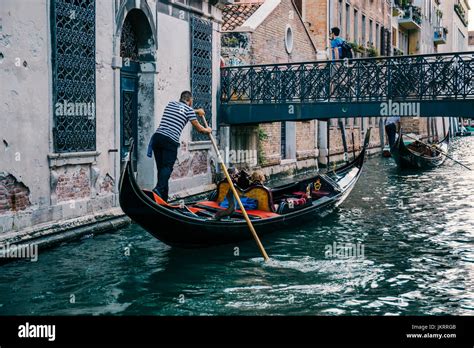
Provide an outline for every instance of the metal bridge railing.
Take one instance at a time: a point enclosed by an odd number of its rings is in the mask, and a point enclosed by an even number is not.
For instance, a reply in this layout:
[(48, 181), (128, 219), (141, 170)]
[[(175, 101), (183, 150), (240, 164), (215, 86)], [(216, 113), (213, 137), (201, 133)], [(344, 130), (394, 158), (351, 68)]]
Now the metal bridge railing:
[(222, 68), (221, 75), (221, 104), (227, 104), (244, 102), (249, 103), (340, 102), (357, 102), (395, 100), (434, 100), (474, 98), (474, 52), (462, 52), (457, 53), (368, 58), (345, 60), (306, 62), (300, 63), (228, 67)]

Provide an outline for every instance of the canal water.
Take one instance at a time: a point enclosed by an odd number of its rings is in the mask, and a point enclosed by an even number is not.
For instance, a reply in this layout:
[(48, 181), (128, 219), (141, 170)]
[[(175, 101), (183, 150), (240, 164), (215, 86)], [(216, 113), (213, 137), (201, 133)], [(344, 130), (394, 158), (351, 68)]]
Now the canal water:
[[(82, 315), (86, 314), (141, 315), (442, 315), (474, 315), (474, 174), (451, 161), (436, 170), (421, 172), (399, 171), (391, 159), (376, 157), (367, 161), (363, 175), (352, 193), (338, 211), (319, 221), (300, 227), (279, 232), (262, 239), (272, 260), (265, 265), (253, 242), (199, 250), (178, 250), (166, 246), (135, 225), (111, 233), (90, 237), (41, 252), (37, 262), (19, 261), (0, 266), (0, 314), (20, 315)], [(454, 140), (451, 152), (458, 159), (474, 168), (474, 136)], [(339, 246), (356, 246), (352, 255), (337, 252)]]

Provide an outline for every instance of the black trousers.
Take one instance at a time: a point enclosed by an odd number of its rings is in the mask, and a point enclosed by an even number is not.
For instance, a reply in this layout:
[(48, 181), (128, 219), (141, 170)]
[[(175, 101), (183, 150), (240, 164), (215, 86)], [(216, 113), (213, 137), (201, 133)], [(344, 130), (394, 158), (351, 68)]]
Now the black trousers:
[(396, 132), (397, 128), (396, 124), (392, 123), (387, 125), (386, 124), (385, 128), (388, 138), (390, 147), (391, 149), (394, 145), (396, 140)]
[(174, 164), (177, 158), (177, 153), (179, 144), (174, 141), (170, 138), (164, 135), (157, 133), (155, 133), (152, 138), (152, 147), (154, 154), (158, 175), (158, 181), (155, 190), (159, 192), (160, 197), (166, 201), (168, 200), (169, 183), (169, 179), (172, 173)]

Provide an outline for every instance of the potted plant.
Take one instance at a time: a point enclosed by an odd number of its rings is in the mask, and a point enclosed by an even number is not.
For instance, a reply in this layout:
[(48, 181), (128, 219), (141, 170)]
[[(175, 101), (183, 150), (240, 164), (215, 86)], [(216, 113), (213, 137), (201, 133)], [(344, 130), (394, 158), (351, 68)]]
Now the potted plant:
[(421, 8), (417, 6), (412, 6), (412, 17), (413, 21), (421, 25), (422, 19), (422, 15)]
[(375, 57), (379, 56), (379, 54), (376, 48), (375, 48), (373, 44), (369, 44), (369, 45), (366, 50), (366, 53), (368, 57)]

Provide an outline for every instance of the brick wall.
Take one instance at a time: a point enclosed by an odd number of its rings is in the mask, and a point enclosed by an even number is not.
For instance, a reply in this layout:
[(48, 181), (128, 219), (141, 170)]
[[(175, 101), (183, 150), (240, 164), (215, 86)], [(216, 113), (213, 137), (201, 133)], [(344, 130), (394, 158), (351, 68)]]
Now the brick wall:
[(207, 151), (191, 151), (189, 156), (181, 158), (181, 156), (178, 156), (178, 159), (174, 165), (174, 168), (171, 177), (172, 180), (183, 178), (190, 177), (207, 173), (209, 165), (207, 155)]
[(85, 198), (91, 196), (91, 188), (89, 175), (88, 170), (84, 168), (80, 168), (76, 169), (68, 168), (70, 170), (66, 170), (58, 176), (57, 183), (55, 190), (56, 197), (58, 202), (62, 201), (66, 201)]
[(304, 4), (304, 20), (309, 24), (308, 28), (312, 36), (314, 42), (318, 50), (325, 50), (327, 46), (328, 31), (327, 28), (327, 13), (328, 9), (326, 0), (307, 0)]
[(99, 194), (104, 194), (113, 192), (115, 182), (114, 181), (112, 177), (108, 174), (106, 174), (101, 180), (99, 184), (99, 188), (98, 190)]
[(281, 122), (274, 122), (272, 123), (262, 124), (259, 126), (262, 133), (266, 136), (265, 140), (259, 140), (260, 151), (259, 156), (260, 156), (259, 161), (261, 161), (263, 166), (267, 166), (272, 165), (279, 164), (281, 155), (280, 147), (281, 145)]
[[(310, 61), (316, 60), (316, 53), (303, 24), (295, 8), (292, 4), (291, 0), (282, 0), (281, 4), (271, 13), (255, 31), (252, 35), (251, 40), (251, 64), (265, 64)], [(292, 52), (288, 54), (285, 47), (285, 32), (287, 25), (290, 25), (293, 31), (294, 44)]]
[[(329, 146), (330, 156), (334, 155), (343, 154), (344, 150), (341, 129), (337, 127), (330, 127), (330, 142)], [(354, 133), (354, 138), (355, 150), (358, 151), (360, 150), (361, 142), (361, 131), (359, 127), (354, 127), (349, 125), (345, 127), (346, 137), (346, 141), (348, 153), (352, 153), (353, 149), (352, 142), (352, 133)]]
[(411, 133), (418, 134), (424, 136), (428, 135), (428, 131), (427, 118), (406, 117), (402, 117), (404, 118), (401, 118), (401, 125), (403, 133)]
[(310, 121), (306, 122), (298, 122), (296, 125), (296, 153), (297, 159), (303, 159), (307, 158), (314, 157), (315, 153), (316, 142), (315, 135), (315, 121)]
[(17, 179), (12, 175), (4, 172), (0, 172), (0, 214), (2, 214), (11, 211), (17, 211), (26, 209), (31, 203), (29, 197), (30, 192), (28, 188), (22, 183), (17, 181)]

